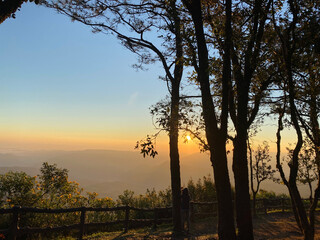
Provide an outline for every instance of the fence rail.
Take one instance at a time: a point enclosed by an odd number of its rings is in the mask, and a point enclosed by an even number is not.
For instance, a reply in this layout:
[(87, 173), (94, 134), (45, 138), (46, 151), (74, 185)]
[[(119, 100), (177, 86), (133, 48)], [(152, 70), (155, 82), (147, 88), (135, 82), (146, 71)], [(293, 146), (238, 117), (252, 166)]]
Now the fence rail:
[[(82, 207), (78, 208), (58, 209), (45, 209), (25, 207), (16, 207), (18, 206), (8, 209), (0, 209), (0, 214), (12, 214), (12, 221), (9, 229), (1, 229), (0, 234), (6, 234), (10, 239), (14, 240), (18, 239), (19, 236), (27, 234), (43, 233), (63, 231), (78, 230), (78, 239), (82, 240), (85, 233), (85, 229), (89, 227), (102, 227), (116, 225), (122, 225), (125, 232), (127, 232), (130, 225), (137, 223), (148, 224), (153, 224), (153, 227), (156, 228), (157, 224), (160, 223), (172, 221), (172, 218), (158, 218), (159, 213), (165, 211), (171, 211), (172, 207), (164, 208), (155, 208), (151, 209), (128, 207), (130, 206), (125, 206), (110, 208), (104, 208)], [(80, 216), (79, 223), (68, 225), (61, 226), (40, 228), (41, 227), (27, 227), (19, 228), (19, 221), (21, 214), (26, 213), (42, 213), (51, 214), (72, 213), (76, 212), (81, 212)], [(86, 214), (89, 212), (110, 212), (113, 211), (123, 211), (125, 216), (124, 220), (111, 221), (103, 222), (96, 222), (86, 223)], [(150, 212), (154, 214), (152, 219), (130, 219), (130, 211)]]
[[(290, 211), (292, 210), (291, 201), (289, 198), (275, 198), (273, 199), (256, 199), (256, 213), (259, 214), (268, 214), (268, 213), (277, 211), (278, 212), (283, 212)], [(190, 217), (191, 221), (195, 221), (196, 219), (208, 217), (214, 217), (218, 215), (218, 203), (216, 202), (191, 202), (190, 207)], [(310, 200), (308, 199), (303, 199), (304, 204), (308, 210), (310, 204)], [(320, 203), (318, 203), (318, 207), (320, 207)], [(251, 206), (253, 205), (251, 200)]]
[[(160, 216), (167, 215), (163, 213), (172, 211), (172, 207), (164, 208), (155, 208), (151, 209), (130, 207), (128, 206), (119, 206), (121, 207), (107, 208), (100, 208), (86, 207), (62, 209), (45, 209), (25, 207), (15, 207), (8, 209), (0, 209), (0, 215), (5, 214), (12, 214), (11, 226), (7, 229), (0, 229), (0, 234), (4, 234), (10, 238), (8, 239), (16, 240), (20, 235), (42, 233), (77, 230), (78, 232), (78, 239), (82, 240), (86, 230), (91, 227), (99, 227), (99, 228), (108, 226), (119, 225), (123, 226), (124, 231), (127, 232), (130, 226), (137, 224), (141, 226), (149, 224), (156, 228), (158, 223), (168, 222), (172, 221), (171, 215), (165, 218)], [(22, 214), (30, 213), (49, 214), (75, 213), (80, 212), (79, 222), (74, 224), (51, 227), (19, 227), (19, 221)], [(256, 209), (257, 213), (262, 213), (266, 214), (270, 211), (279, 211), (284, 212), (289, 209), (291, 209), (290, 199), (257, 199), (256, 204)], [(191, 222), (198, 218), (201, 217), (217, 216), (218, 210), (218, 206), (217, 202), (190, 202), (190, 216)], [(122, 211), (124, 215), (124, 219), (120, 220), (101, 222), (86, 222), (87, 212), (116, 212), (118, 211)], [(154, 218), (144, 219), (138, 219), (130, 218), (130, 213), (134, 211), (142, 212), (150, 212)], [(305, 201), (306, 205), (309, 201)]]

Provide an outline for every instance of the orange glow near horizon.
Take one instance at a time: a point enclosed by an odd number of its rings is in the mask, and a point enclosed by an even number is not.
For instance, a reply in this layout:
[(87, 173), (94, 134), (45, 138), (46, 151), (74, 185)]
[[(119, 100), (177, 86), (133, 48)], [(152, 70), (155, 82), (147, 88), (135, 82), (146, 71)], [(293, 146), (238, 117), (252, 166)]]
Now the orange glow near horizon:
[[(116, 128), (110, 130), (106, 129), (99, 131), (99, 129), (75, 129), (68, 131), (59, 131), (54, 129), (44, 130), (41, 131), (35, 128), (26, 128), (14, 129), (13, 127), (7, 128), (0, 128), (1, 133), (0, 138), (0, 152), (9, 152), (17, 150), (28, 150), (32, 151), (43, 150), (73, 150), (100, 149), (126, 151), (134, 151), (134, 147), (137, 140), (143, 139), (148, 131), (151, 132), (151, 130), (143, 130), (139, 128), (134, 129), (130, 128), (127, 132), (125, 129), (120, 130)], [(276, 153), (276, 144), (273, 129), (266, 129), (270, 131), (263, 132), (252, 140), (252, 149), (256, 149), (258, 145), (263, 143), (263, 141), (269, 141), (270, 153)], [(185, 156), (196, 153), (200, 151), (196, 141), (192, 141), (191, 136), (181, 136), (179, 147), (180, 155)], [(168, 137), (165, 133), (158, 136), (156, 143), (156, 148), (160, 155), (164, 156), (168, 156), (169, 152), (169, 146)], [(289, 143), (294, 143), (295, 139), (294, 132), (284, 131), (283, 135), (282, 150), (283, 155), (287, 153), (286, 148)], [(233, 145), (230, 141), (226, 149), (232, 153), (233, 149)]]
[[(21, 151), (54, 150), (75, 150), (100, 149), (126, 151), (134, 151), (134, 147), (137, 140), (139, 140), (139, 134), (136, 135), (132, 134), (126, 137), (125, 134), (111, 134), (103, 136), (102, 135), (86, 134), (47, 133), (41, 132), (31, 134), (28, 132), (12, 132), (6, 131), (1, 134), (0, 138), (1, 152)], [(169, 154), (169, 148), (168, 137), (164, 134), (159, 136), (156, 143), (156, 149), (163, 157)], [(191, 141), (186, 144), (181, 141), (179, 146), (180, 154), (183, 156), (199, 152), (199, 149), (197, 145)], [(143, 135), (140, 134), (141, 140)]]

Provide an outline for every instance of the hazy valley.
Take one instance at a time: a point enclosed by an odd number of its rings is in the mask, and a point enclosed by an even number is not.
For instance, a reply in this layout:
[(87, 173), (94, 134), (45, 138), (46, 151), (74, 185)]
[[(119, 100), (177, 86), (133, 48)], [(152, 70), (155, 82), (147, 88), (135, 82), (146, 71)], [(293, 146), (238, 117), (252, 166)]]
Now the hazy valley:
[[(38, 174), (41, 166), (42, 162), (56, 163), (58, 167), (67, 168), (69, 171), (69, 179), (78, 182), (85, 191), (96, 192), (101, 196), (107, 196), (115, 198), (126, 189), (133, 190), (136, 194), (145, 193), (146, 189), (153, 189), (160, 190), (169, 187), (170, 183), (170, 173), (168, 156), (161, 154), (155, 158), (144, 158), (137, 152), (131, 151), (95, 150), (85, 150), (81, 151), (46, 151), (26, 152), (12, 153), (8, 154), (0, 153), (0, 174), (10, 171), (23, 171), (33, 176)], [(212, 169), (207, 153), (196, 153), (181, 158), (181, 172), (182, 184), (187, 184), (188, 180), (192, 178), (195, 181), (209, 174), (212, 176)], [(268, 190), (272, 190), (278, 193), (282, 192), (286, 193), (286, 189), (283, 185), (270, 182), (263, 182), (261, 188)], [(233, 177), (230, 165), (230, 178), (233, 183)], [(307, 188), (302, 188), (304, 195), (307, 193)]]

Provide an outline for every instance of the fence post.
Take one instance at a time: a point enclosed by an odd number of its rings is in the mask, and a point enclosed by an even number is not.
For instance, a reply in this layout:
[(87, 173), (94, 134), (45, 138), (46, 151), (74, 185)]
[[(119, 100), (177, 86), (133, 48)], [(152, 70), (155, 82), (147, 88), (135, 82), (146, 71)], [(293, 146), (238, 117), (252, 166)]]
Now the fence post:
[(190, 221), (193, 222), (194, 220), (194, 203), (192, 202), (190, 202)]
[(79, 240), (82, 240), (84, 235), (85, 230), (85, 226), (86, 212), (86, 208), (84, 207), (82, 207), (81, 210), (80, 222), (79, 233)]
[(158, 209), (156, 208), (154, 208), (154, 218), (153, 229), (156, 230), (157, 229), (158, 215)]
[(125, 227), (124, 232), (127, 233), (129, 228), (129, 222), (130, 208), (127, 204), (125, 208)]
[(19, 206), (14, 206), (13, 209), (13, 218), (11, 226), (11, 235), (10, 239), (12, 240), (16, 240), (18, 235), (19, 225), (19, 211), (21, 207)]
[[(219, 211), (218, 207), (218, 203), (216, 200), (214, 203), (214, 213), (215, 213), (214, 217), (217, 217), (219, 215), (218, 212)], [(234, 209), (235, 209), (235, 208), (234, 207)]]
[(264, 211), (266, 215), (267, 213), (267, 201), (264, 197), (263, 199)]

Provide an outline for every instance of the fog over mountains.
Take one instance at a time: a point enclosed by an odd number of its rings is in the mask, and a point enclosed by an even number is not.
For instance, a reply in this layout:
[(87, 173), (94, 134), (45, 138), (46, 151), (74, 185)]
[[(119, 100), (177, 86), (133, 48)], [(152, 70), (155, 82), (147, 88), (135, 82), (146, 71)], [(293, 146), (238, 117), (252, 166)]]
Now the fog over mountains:
[[(160, 155), (155, 158), (143, 158), (138, 152), (105, 150), (85, 150), (81, 151), (46, 151), (26, 152), (12, 153), (8, 154), (0, 153), (0, 173), (4, 173), (8, 171), (23, 171), (33, 176), (39, 174), (39, 170), (43, 162), (55, 163), (60, 167), (65, 168), (69, 170), (69, 179), (78, 182), (85, 191), (94, 191), (98, 193), (102, 196), (109, 196), (115, 198), (126, 189), (133, 190), (136, 194), (145, 193), (147, 188), (159, 190), (167, 188), (170, 184), (169, 160), (167, 156)], [(211, 173), (212, 177), (212, 171), (207, 154), (196, 154), (196, 156), (191, 155), (183, 159), (183, 163), (181, 167), (181, 172), (183, 183), (187, 183), (190, 178), (197, 179)]]
[[(78, 182), (85, 191), (96, 192), (101, 196), (107, 196), (115, 198), (126, 189), (133, 190), (136, 194), (145, 193), (147, 188), (152, 189), (161, 190), (170, 186), (170, 180), (169, 157), (161, 154), (155, 158), (143, 158), (138, 152), (106, 150), (84, 150), (82, 151), (43, 151), (10, 153), (0, 153), (0, 174), (10, 171), (23, 171), (33, 176), (39, 174), (39, 170), (43, 162), (56, 163), (58, 167), (67, 168), (69, 171), (69, 179)], [(209, 155), (205, 153), (196, 153), (188, 156), (181, 157), (181, 172), (182, 184), (186, 185), (189, 179), (196, 181), (204, 176), (211, 175), (213, 171), (209, 159)], [(270, 182), (263, 182), (261, 188), (268, 190), (272, 190), (279, 193), (283, 192), (287, 193), (286, 188), (282, 185)], [(231, 169), (231, 162), (229, 159), (230, 165), (230, 177), (233, 184), (233, 177)]]

